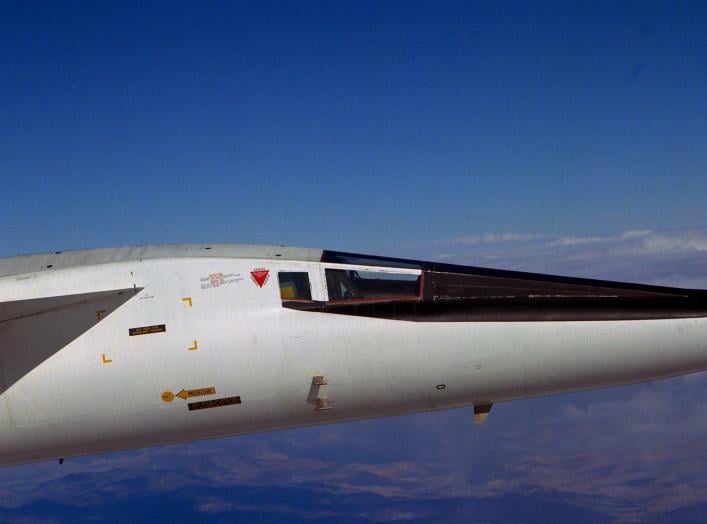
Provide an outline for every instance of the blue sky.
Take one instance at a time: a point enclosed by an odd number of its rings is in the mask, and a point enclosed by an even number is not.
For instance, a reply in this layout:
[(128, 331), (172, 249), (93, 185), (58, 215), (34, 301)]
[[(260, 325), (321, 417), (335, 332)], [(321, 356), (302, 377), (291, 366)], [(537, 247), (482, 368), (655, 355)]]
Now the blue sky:
[[(707, 5), (703, 2), (482, 2), (209, 2), (0, 2), (0, 255), (139, 243), (208, 242), (282, 243), (596, 277), (707, 288)], [(132, 452), (0, 470), (0, 521), (156, 518), (226, 522), (238, 517), (262, 521), (414, 521), (545, 522), (548, 518), (589, 522), (698, 522), (707, 509), (705, 375), (498, 406), (483, 429), (473, 427), (467, 411), (453, 411)]]
[(210, 241), (279, 243), (398, 253), (411, 243), (487, 231), (563, 234), (617, 233), (626, 229), (668, 228), (707, 224), (703, 195), (707, 192), (707, 66), (706, 6), (702, 2), (568, 3), (519, 4), (382, 2), (360, 3), (160, 3), (4, 2), (0, 26), (0, 176), (9, 181), (0, 211), (3, 253), (132, 243)]

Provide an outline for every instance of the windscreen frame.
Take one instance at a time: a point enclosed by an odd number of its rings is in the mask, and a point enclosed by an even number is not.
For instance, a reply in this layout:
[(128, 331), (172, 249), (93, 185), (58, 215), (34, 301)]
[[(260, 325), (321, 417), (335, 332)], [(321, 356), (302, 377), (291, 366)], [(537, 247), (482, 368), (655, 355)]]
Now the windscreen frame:
[[(424, 285), (424, 273), (421, 269), (388, 267), (378, 266), (328, 263), (322, 265), (322, 276), (325, 294), (328, 303), (333, 304), (357, 304), (379, 302), (421, 301), (423, 297)], [(368, 273), (376, 273), (392, 275), (408, 275), (417, 277), (416, 284), (417, 289), (415, 294), (404, 295), (394, 294), (384, 296), (370, 297), (331, 298), (333, 294), (330, 291), (327, 270), (333, 270)]]

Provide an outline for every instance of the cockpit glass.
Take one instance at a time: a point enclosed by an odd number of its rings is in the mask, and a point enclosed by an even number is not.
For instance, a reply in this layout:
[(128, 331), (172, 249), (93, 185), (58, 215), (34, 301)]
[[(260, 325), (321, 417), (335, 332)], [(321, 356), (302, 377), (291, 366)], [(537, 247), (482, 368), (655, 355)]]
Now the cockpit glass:
[(408, 274), (394, 273), (371, 270), (339, 269), (327, 268), (325, 272), (328, 292), (330, 301), (355, 300), (375, 300), (413, 298), (418, 298), (420, 293), (420, 274)]
[(278, 274), (280, 290), (282, 300), (311, 300), (311, 290), (308, 272), (279, 272)]

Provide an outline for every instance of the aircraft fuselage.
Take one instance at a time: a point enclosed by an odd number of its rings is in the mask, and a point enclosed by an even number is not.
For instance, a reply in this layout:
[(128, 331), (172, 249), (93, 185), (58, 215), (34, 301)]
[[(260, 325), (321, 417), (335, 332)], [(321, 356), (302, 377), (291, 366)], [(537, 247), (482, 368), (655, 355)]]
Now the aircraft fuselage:
[(707, 303), (705, 292), (527, 274), (290, 248), (239, 246), (169, 246), (47, 254), (0, 260), (0, 465), (278, 429), (471, 405), (481, 414), (495, 402), (650, 380), (707, 369)]

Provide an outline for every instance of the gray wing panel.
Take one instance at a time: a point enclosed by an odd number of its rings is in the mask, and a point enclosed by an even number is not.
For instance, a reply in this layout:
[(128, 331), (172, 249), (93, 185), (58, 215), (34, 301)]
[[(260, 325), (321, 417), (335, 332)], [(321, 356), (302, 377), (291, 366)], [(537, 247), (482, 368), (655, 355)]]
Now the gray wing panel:
[(136, 290), (130, 288), (93, 293), (59, 296), (19, 301), (0, 302), (0, 394), (37, 366), (104, 319), (111, 313), (135, 295)]

